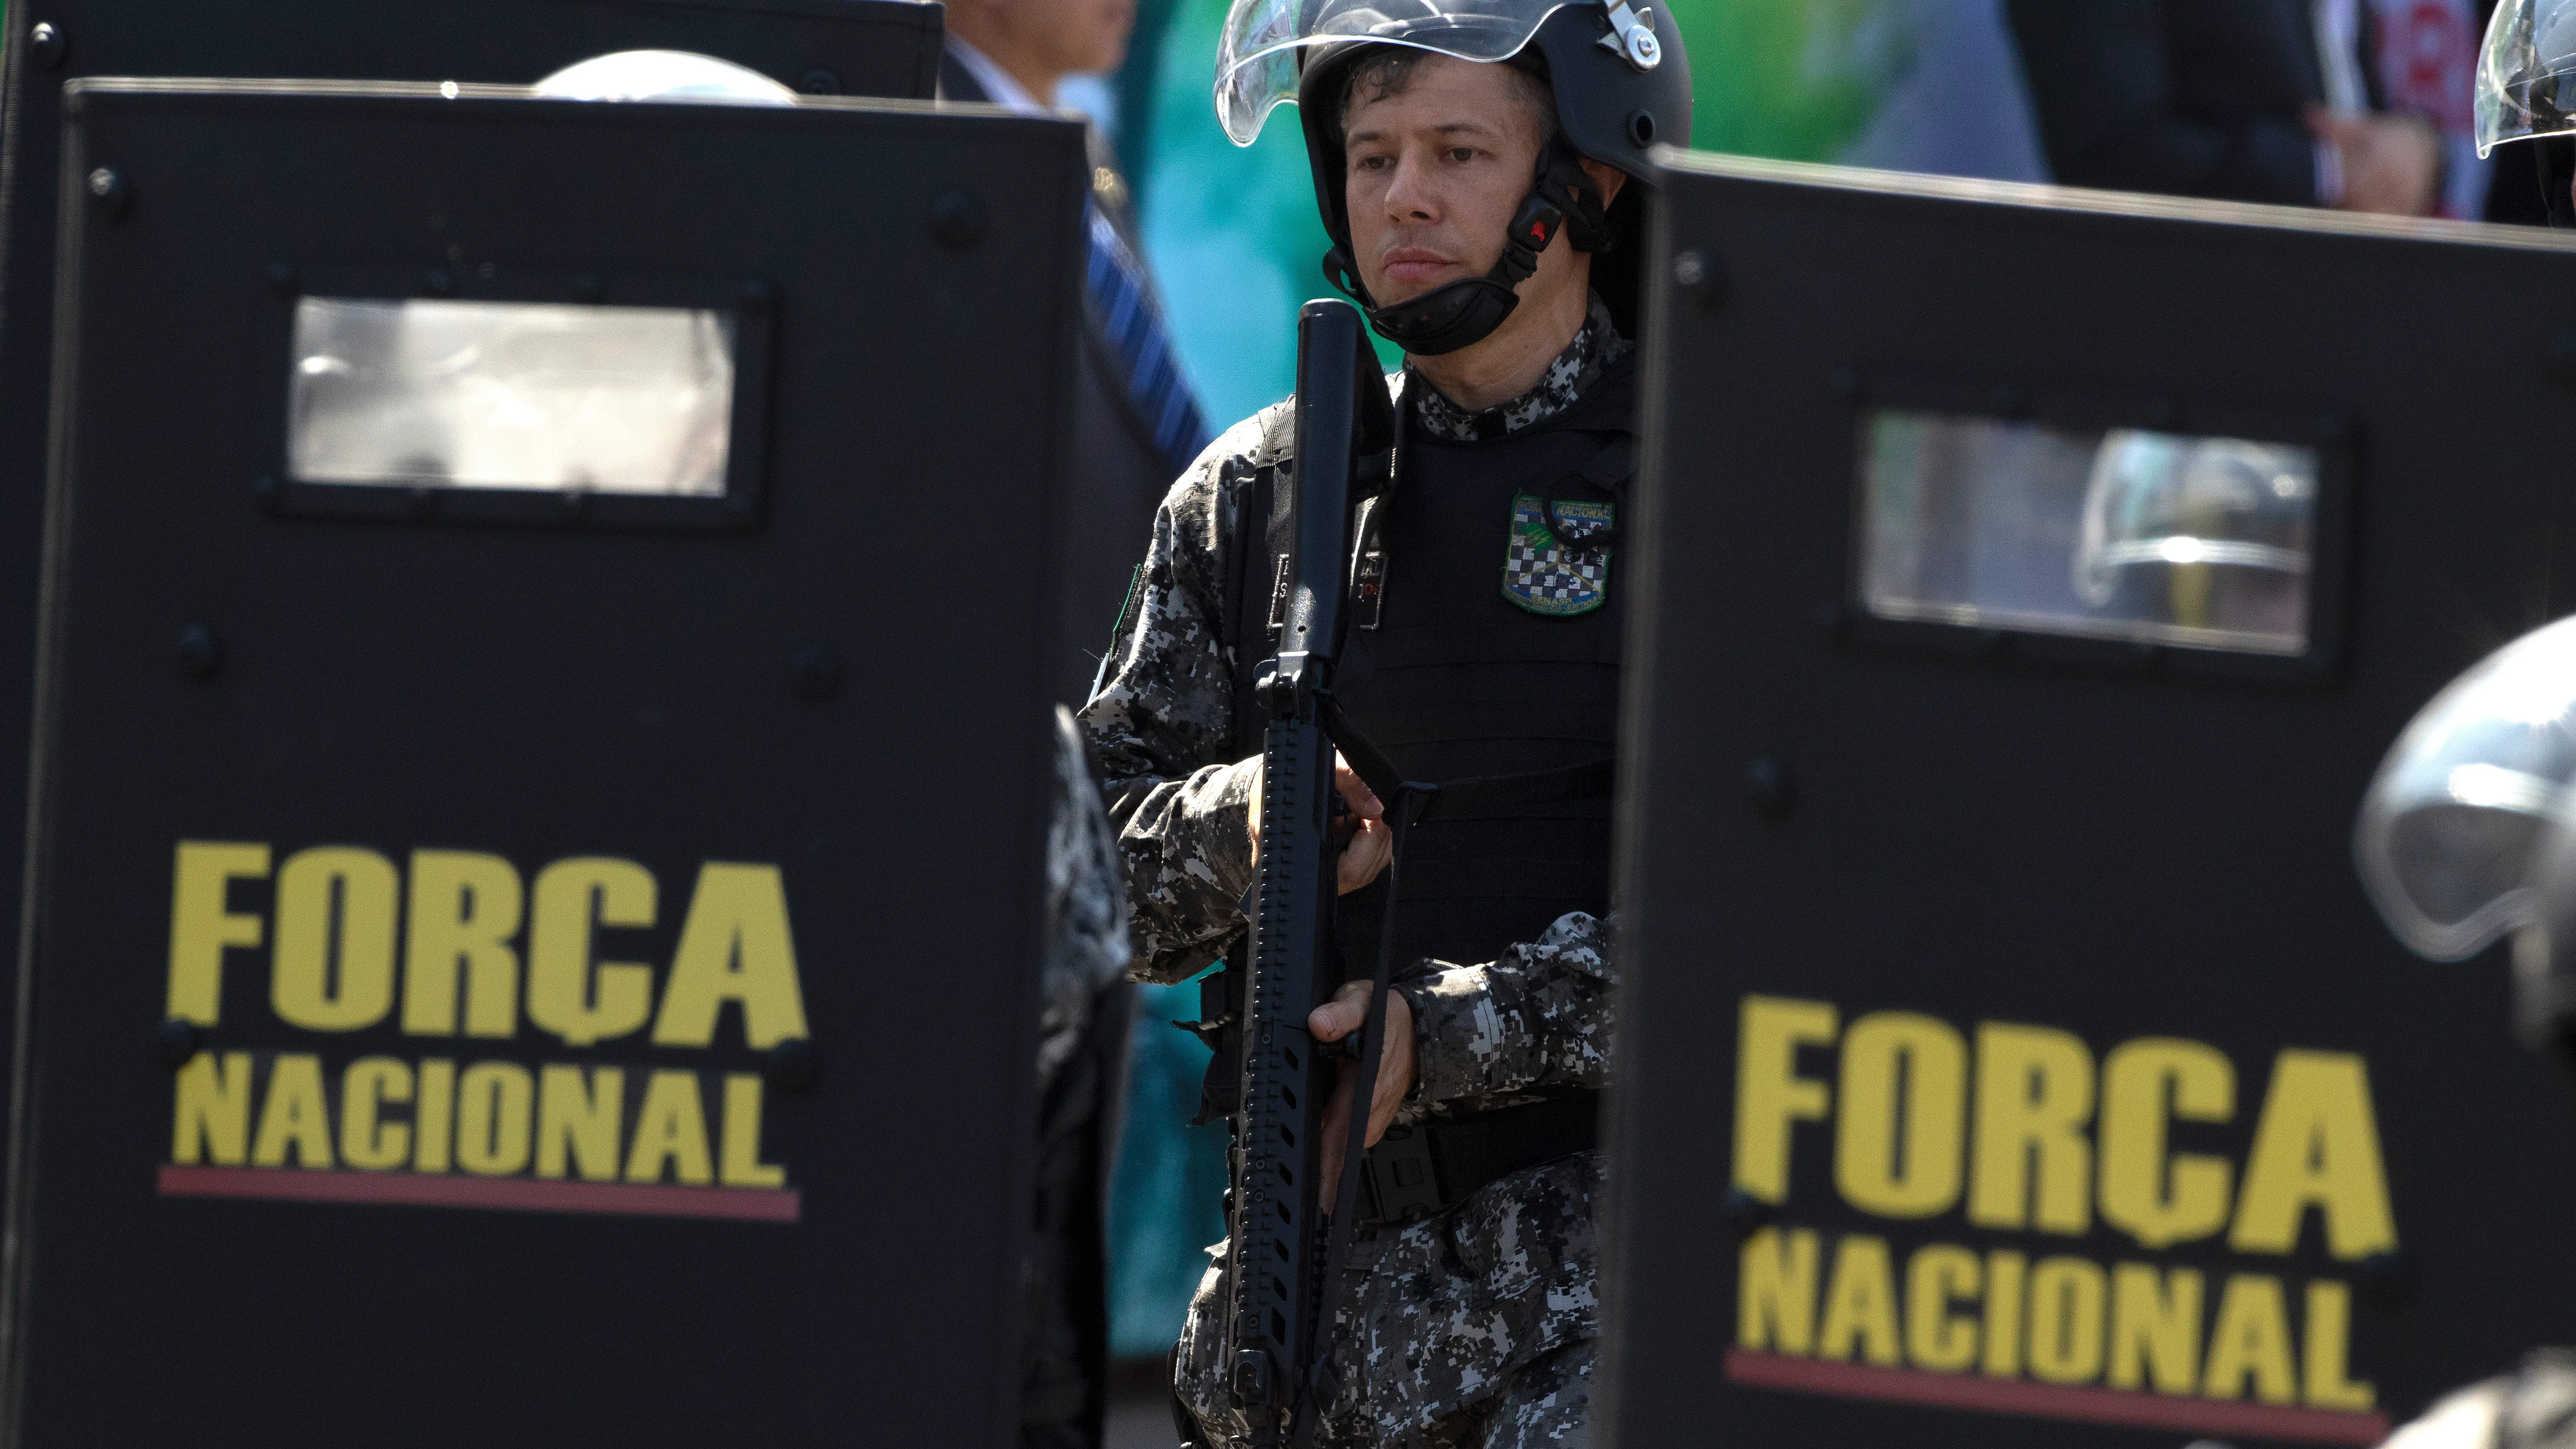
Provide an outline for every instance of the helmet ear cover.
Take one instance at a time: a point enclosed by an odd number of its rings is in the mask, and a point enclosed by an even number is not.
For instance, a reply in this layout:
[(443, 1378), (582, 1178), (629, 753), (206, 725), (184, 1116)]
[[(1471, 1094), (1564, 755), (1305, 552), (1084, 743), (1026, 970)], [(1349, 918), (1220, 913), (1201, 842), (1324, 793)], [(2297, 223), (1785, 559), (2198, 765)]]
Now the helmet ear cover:
[(1581, 166), (1581, 156), (1560, 134), (1551, 138), (1542, 152), (1531, 201), (1548, 199), (1561, 208), (1570, 245), (1577, 251), (1592, 254), (1606, 253), (1617, 248), (1618, 233), (1608, 214), (1608, 201)]
[(1518, 304), (1517, 285), (1531, 275), (1561, 229), (1575, 251), (1598, 253), (1610, 251), (1618, 239), (1603, 197), (1579, 163), (1579, 155), (1559, 136), (1551, 136), (1537, 159), (1532, 187), (1507, 227), (1500, 256), (1486, 276), (1450, 282), (1408, 301), (1387, 306), (1375, 305), (1358, 276), (1346, 240), (1329, 249), (1322, 260), (1325, 280), (1360, 303), (1376, 331), (1414, 355), (1437, 356), (1475, 344), (1499, 328)]

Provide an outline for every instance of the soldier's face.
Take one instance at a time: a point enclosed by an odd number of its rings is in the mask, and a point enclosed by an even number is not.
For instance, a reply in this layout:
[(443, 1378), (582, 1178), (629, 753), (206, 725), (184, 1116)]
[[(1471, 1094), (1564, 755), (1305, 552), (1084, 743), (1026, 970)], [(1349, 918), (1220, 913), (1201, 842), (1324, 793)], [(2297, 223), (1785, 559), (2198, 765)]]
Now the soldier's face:
[[(1345, 113), (1346, 197), (1355, 261), (1370, 295), (1382, 305), (1409, 300), (1445, 283), (1487, 273), (1499, 257), (1506, 228), (1531, 187), (1544, 132), (1527, 95), (1519, 89), (1529, 79), (1503, 65), (1474, 63), (1426, 54), (1391, 92), (1358, 84)], [(1543, 258), (1540, 273), (1521, 285), (1524, 296), (1549, 280), (1551, 262), (1560, 270), (1572, 265), (1569, 246), (1560, 235)]]

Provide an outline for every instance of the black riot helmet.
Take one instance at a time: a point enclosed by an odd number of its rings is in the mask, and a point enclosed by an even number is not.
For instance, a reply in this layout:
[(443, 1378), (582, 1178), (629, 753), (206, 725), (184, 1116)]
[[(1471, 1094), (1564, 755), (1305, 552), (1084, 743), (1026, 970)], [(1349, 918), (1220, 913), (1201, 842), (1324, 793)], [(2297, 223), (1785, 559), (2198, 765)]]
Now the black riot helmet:
[[(1219, 45), (1215, 103), (1228, 134), (1238, 145), (1250, 145), (1277, 104), (1294, 100), (1299, 106), (1321, 216), (1334, 245), (1325, 258), (1326, 278), (1361, 302), (1378, 332), (1410, 353), (1435, 356), (1471, 345), (1494, 332), (1517, 305), (1516, 287), (1561, 229), (1575, 248), (1595, 255), (1594, 282), (1624, 332), (1635, 333), (1643, 188), (1656, 183), (1651, 146), (1688, 144), (1692, 93), (1687, 60), (1670, 16), (1620, 0), (1235, 0)], [(1486, 276), (1455, 281), (1404, 303), (1381, 307), (1368, 295), (1351, 257), (1339, 102), (1350, 69), (1375, 49), (1407, 47), (1476, 62), (1513, 64), (1545, 78), (1554, 99), (1558, 131), (1542, 149), (1527, 197), (1508, 226), (1500, 259)], [(1608, 207), (1577, 164), (1578, 156), (1613, 166), (1634, 182)]]
[(2515, 1012), (2519, 1034), (2534, 1048), (2558, 1051), (2576, 1066), (2576, 620), (2563, 620), (2517, 640), (2468, 671), (2425, 706), (2392, 748), (2365, 797), (2355, 836), (2356, 859), (2366, 890), (2395, 934), (2418, 954), (2437, 961), (2463, 961), (2509, 933), (2514, 936)]

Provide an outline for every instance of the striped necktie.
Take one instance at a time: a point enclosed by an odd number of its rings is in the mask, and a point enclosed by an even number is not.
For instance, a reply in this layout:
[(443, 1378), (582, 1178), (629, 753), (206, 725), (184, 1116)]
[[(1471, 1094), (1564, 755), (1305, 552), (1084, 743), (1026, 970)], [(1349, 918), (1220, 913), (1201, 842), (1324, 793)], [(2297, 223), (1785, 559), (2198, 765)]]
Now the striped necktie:
[(1099, 206), (1087, 201), (1088, 261), (1086, 276), (1087, 300), (1116, 357), (1128, 391), (1170, 473), (1176, 476), (1192, 463), (1210, 439), (1199, 409), (1174, 359), (1170, 338), (1138, 261)]

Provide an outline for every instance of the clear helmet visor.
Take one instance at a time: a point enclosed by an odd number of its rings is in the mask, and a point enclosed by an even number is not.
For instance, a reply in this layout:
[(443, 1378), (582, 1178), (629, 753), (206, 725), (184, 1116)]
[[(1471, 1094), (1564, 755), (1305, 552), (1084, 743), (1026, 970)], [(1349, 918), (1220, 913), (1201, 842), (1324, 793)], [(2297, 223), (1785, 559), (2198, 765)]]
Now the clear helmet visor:
[(2576, 0), (2502, 0), (2489, 23), (2477, 69), (2475, 93), (2476, 140), (2481, 158), (2502, 142), (2576, 132)]
[(2536, 900), (2527, 876), (2576, 779), (2576, 618), (2543, 628), (2498, 651), (2455, 681), (2421, 711), (2390, 751), (2369, 789), (2356, 826), (2355, 856), (2366, 889), (2387, 923), (2410, 949), (2433, 960), (2461, 960), (2529, 922)]
[(1250, 146), (1277, 105), (1297, 99), (1303, 50), (1315, 46), (1359, 42), (1402, 45), (1477, 62), (1501, 61), (1521, 51), (1547, 18), (1571, 0), (1234, 0), (1220, 38), (1215, 71), (1215, 105), (1226, 133), (1237, 146)]

